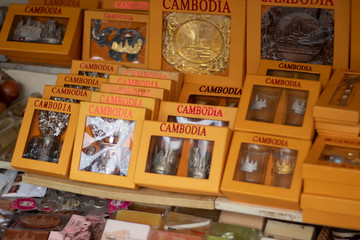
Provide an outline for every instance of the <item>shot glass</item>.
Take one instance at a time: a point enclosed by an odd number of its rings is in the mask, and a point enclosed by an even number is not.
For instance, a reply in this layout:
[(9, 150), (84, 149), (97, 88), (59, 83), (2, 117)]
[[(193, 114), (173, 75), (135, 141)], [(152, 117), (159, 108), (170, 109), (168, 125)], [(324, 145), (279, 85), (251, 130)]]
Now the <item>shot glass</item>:
[(189, 155), (188, 160), (188, 177), (198, 178), (203, 179), (208, 179), (209, 175), (212, 155), (213, 143), (212, 141), (200, 140), (192, 140), (192, 144)]
[(286, 108), (285, 121), (285, 125), (300, 126), (302, 126), (306, 109), (308, 97), (308, 91), (300, 90), (287, 90), (286, 93)]
[(289, 149), (285, 148), (277, 148), (273, 150), (274, 156), (273, 177), (273, 181), (272, 185), (274, 186), (286, 188), (290, 188), (293, 176), (293, 173), (295, 168), (298, 151), (296, 150)]

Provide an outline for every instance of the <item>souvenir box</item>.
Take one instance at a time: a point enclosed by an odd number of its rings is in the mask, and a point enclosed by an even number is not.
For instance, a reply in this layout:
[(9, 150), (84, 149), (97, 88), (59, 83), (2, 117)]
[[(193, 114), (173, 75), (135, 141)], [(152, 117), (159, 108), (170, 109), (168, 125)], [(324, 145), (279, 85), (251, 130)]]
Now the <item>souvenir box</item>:
[(151, 60), (149, 63), (149, 68), (162, 70), (184, 72), (184, 83), (200, 83), (226, 85), (242, 86), (245, 73), (245, 23), (246, 1), (242, 0), (213, 1), (209, 0), (201, 1), (192, 1), (186, 6), (177, 1), (151, 0), (150, 13), (150, 19), (151, 23), (150, 30), (151, 37), (150, 42), (150, 52)]
[(345, 122), (354, 124), (358, 124), (360, 121), (360, 87), (360, 72), (342, 69), (337, 69), (334, 73), (328, 83), (327, 87), (324, 89), (314, 107), (313, 114), (315, 118), (321, 118), (339, 122), (340, 123)]
[(148, 118), (145, 110), (147, 109), (115, 105), (87, 102), (80, 102), (80, 112), (76, 132), (75, 141), (69, 178), (73, 180), (105, 185), (135, 189), (137, 187), (134, 182), (134, 175), (142, 125), (143, 120)]
[(358, 23), (360, 22), (360, 15), (358, 14), (360, 11), (360, 2), (356, 0), (352, 0), (351, 3), (351, 37), (350, 44), (351, 42), (350, 49), (350, 69), (358, 71), (360, 71), (360, 46), (356, 43), (359, 42), (360, 36), (360, 27)]
[(302, 164), (308, 152), (312, 141), (299, 139), (281, 137), (254, 133), (247, 133), (235, 131), (232, 140), (222, 181), (221, 188), (222, 194), (231, 200), (236, 201), (288, 209), (299, 209), (299, 200), (302, 187), (302, 180), (301, 176)]
[(207, 84), (195, 84), (185, 83), (181, 91), (178, 102), (185, 103), (190, 103), (210, 105), (218, 106), (233, 107), (237, 108), (239, 104), (242, 93), (242, 87), (232, 86), (209, 85)]
[(322, 87), (324, 88), (329, 80), (331, 76), (332, 72), (332, 67), (327, 65), (323, 65), (300, 63), (291, 62), (268, 60), (260, 60), (259, 68), (257, 74), (262, 75), (277, 77), (281, 77), (299, 79), (318, 81), (321, 82)]
[(159, 111), (160, 101), (159, 99), (153, 98), (136, 96), (128, 95), (124, 95), (112, 93), (97, 92), (93, 92), (91, 95), (91, 102), (103, 103), (108, 104), (138, 107), (147, 109), (150, 113), (150, 120), (157, 120)]
[(84, 16), (84, 27), (82, 57), (83, 60), (97, 60), (101, 62), (119, 63), (123, 66), (131, 67), (148, 68), (149, 60), (149, 16), (146, 14), (123, 12), (110, 11), (86, 10)]
[(149, 69), (131, 68), (120, 67), (119, 66), (117, 75), (122, 75), (138, 77), (142, 77), (158, 79), (167, 79), (174, 80), (176, 83), (176, 90), (175, 101), (177, 101), (179, 97), (183, 84), (184, 73), (178, 72), (166, 71)]
[(318, 136), (315, 141), (304, 163), (302, 172), (304, 181), (304, 191), (305, 193), (326, 195), (334, 197), (360, 200), (360, 184), (358, 180), (360, 175), (360, 137), (336, 137), (329, 135), (331, 136)]
[(323, 225), (349, 229), (360, 230), (360, 201), (353, 200), (319, 195), (313, 194), (303, 193), (301, 196), (301, 204), (303, 220), (304, 222), (312, 224)]
[(79, 108), (79, 104), (29, 97), (26, 109), (22, 122), (11, 163), (11, 166), (20, 170), (60, 177), (67, 177), (69, 172), (71, 157), (75, 136), (75, 131), (78, 118)]
[(70, 74), (63, 74), (59, 73), (57, 76), (56, 84), (57, 86), (61, 86), (73, 88), (81, 88), (87, 90), (94, 91), (98, 91), (102, 83), (107, 83), (108, 79), (107, 78), (95, 77), (86, 76)]
[(13, 61), (49, 63), (70, 66), (73, 59), (79, 59), (81, 55), (81, 41), (82, 13), (80, 8), (49, 6), (10, 4), (6, 16), (4, 23), (1, 30), (0, 39), (0, 52)]
[(334, 123), (323, 121), (319, 121), (315, 120), (315, 128), (318, 132), (318, 133), (322, 131), (329, 131), (336, 132), (339, 134), (343, 134), (347, 136), (352, 136), (356, 137), (359, 136), (360, 130), (360, 123), (354, 125), (350, 124), (349, 125), (343, 124)]
[(49, 85), (45, 85), (44, 90), (42, 96), (42, 98), (60, 101), (66, 101), (71, 102), (78, 103), (81, 101), (90, 101), (91, 95), (91, 91), (89, 90), (73, 88), (66, 87), (62, 87)]
[(114, 9), (122, 11), (130, 10), (135, 11), (143, 11), (148, 12), (150, 8), (150, 0), (102, 0), (101, 4), (101, 8), (104, 9)]
[(121, 94), (126, 95), (130, 95), (146, 97), (155, 98), (161, 100), (168, 100), (169, 96), (169, 91), (164, 89), (156, 88), (142, 87), (130, 85), (113, 84), (107, 83), (103, 83), (100, 87), (100, 91), (103, 92)]
[(247, 29), (246, 38), (247, 42), (246, 46), (247, 58), (246, 57), (247, 74), (256, 74), (261, 60), (270, 60), (327, 65), (331, 66), (335, 69), (340, 68), (348, 68), (349, 59), (350, 21), (350, 0), (308, 1), (281, 1), (255, 0), (247, 2)]
[(70, 74), (89, 76), (96, 77), (108, 78), (110, 74), (117, 74), (118, 68), (121, 65), (118, 63), (108, 63), (92, 60), (85, 61), (83, 60), (73, 60), (71, 65)]
[(179, 103), (177, 102), (162, 101), (160, 104), (159, 115), (158, 120), (165, 122), (175, 122), (185, 124), (192, 124), (223, 127), (228, 127), (233, 130), (237, 108), (226, 107), (196, 104)]
[(229, 128), (223, 127), (205, 126), (165, 122), (144, 121), (140, 144), (141, 148), (139, 149), (135, 177), (135, 182), (137, 185), (166, 191), (197, 194), (208, 195), (219, 195), (220, 183), (232, 132)]
[(169, 93), (169, 100), (174, 101), (176, 96), (176, 82), (172, 80), (166, 79), (159, 79), (140, 77), (129, 76), (121, 75), (123, 76), (117, 75), (110, 75), (109, 79), (109, 83), (124, 85), (130, 85), (143, 87), (156, 88), (164, 89), (168, 91)]
[(274, 135), (306, 139), (312, 139), (314, 134), (314, 122), (312, 112), (313, 107), (317, 100), (320, 92), (321, 86), (320, 82), (267, 76), (253, 75), (247, 75), (242, 98), (239, 105), (234, 128), (236, 130), (248, 132), (255, 132)]
[(99, 7), (101, 5), (100, 4), (99, 0), (29, 0), (28, 3), (28, 4), (33, 5), (42, 5), (55, 6), (74, 7), (79, 7), (83, 9), (95, 9)]

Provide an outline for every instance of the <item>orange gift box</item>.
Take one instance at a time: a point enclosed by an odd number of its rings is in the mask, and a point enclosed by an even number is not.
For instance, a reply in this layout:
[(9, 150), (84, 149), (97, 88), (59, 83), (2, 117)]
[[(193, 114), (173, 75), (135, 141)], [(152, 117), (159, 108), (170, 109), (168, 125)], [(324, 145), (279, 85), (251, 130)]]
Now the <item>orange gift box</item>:
[(358, 71), (360, 71), (360, 47), (358, 43), (360, 38), (360, 27), (358, 23), (360, 22), (360, 15), (358, 14), (360, 10), (360, 2), (356, 0), (351, 0), (351, 30), (350, 35), (351, 33), (350, 39), (351, 37), (350, 44), (350, 69)]
[[(60, 101), (50, 100), (30, 97), (28, 100), (12, 159), (11, 166), (19, 170), (60, 177), (66, 177), (68, 176), (75, 135), (75, 131), (78, 118), (79, 108), (79, 104)], [(50, 122), (52, 124), (46, 124)]]
[(105, 185), (135, 189), (137, 187), (134, 182), (135, 169), (142, 125), (143, 120), (149, 117), (144, 108), (139, 108), (124, 106), (87, 102), (80, 102), (80, 108), (79, 119), (77, 125), (74, 148), (73, 153), (69, 179), (74, 180)]
[(234, 128), (240, 131), (253, 132), (305, 139), (312, 140), (314, 133), (314, 122), (312, 114), (312, 110), (318, 98), (320, 92), (321, 86), (320, 82), (285, 78), (280, 78), (268, 76), (252, 75), (247, 75), (242, 98), (239, 105)]
[(101, 4), (101, 8), (104, 9), (115, 9), (119, 11), (124, 11), (128, 10), (137, 11), (143, 11), (148, 12), (150, 8), (150, 0), (102, 0)]
[(220, 184), (232, 132), (229, 128), (223, 127), (205, 126), (165, 122), (145, 121), (143, 127), (138, 155), (135, 177), (135, 183), (140, 186), (167, 191), (195, 194), (210, 195), (219, 195)]
[(256, 74), (261, 60), (271, 60), (302, 63), (306, 63), (331, 66), (335, 69), (340, 68), (348, 68), (349, 60), (350, 32), (350, 0), (307, 1), (282, 1), (260, 0), (247, 1), (247, 16), (246, 49), (247, 55), (246, 60), (246, 74)]
[(299, 199), (302, 188), (301, 167), (311, 145), (312, 141), (252, 133), (247, 133), (235, 131), (232, 140), (224, 173), (221, 185), (221, 192), (231, 200), (288, 209), (299, 209)]
[(79, 59), (81, 52), (81, 44), (82, 12), (80, 8), (49, 6), (10, 4), (1, 30), (0, 39), (0, 52), (13, 61), (48, 63), (70, 66), (73, 59)]
[(233, 129), (237, 108), (196, 104), (192, 104), (180, 103), (174, 102), (162, 101), (160, 105), (159, 114), (158, 120), (166, 122), (174, 122), (186, 124), (193, 124), (213, 126), (226, 127)]
[(77, 103), (80, 101), (90, 101), (91, 95), (91, 91), (89, 90), (73, 88), (66, 87), (62, 87), (49, 85), (45, 85), (44, 90), (42, 96), (42, 98), (47, 99), (49, 99), (61, 101), (68, 101)]
[(63, 74), (59, 73), (57, 76), (56, 85), (58, 86), (71, 87), (75, 87), (79, 88), (80, 87), (84, 89), (94, 91), (98, 91), (102, 83), (107, 83), (108, 79), (107, 78), (95, 77), (86, 76), (70, 74)]
[(83, 60), (73, 60), (71, 65), (70, 74), (89, 76), (96, 77), (108, 78), (110, 74), (117, 74), (118, 68), (121, 65), (118, 63), (108, 63), (92, 60), (85, 61)]
[(101, 5), (100, 4), (99, 0), (29, 0), (28, 3), (28, 4), (33, 5), (41, 5), (56, 6), (75, 7), (79, 7), (83, 9), (95, 9), (99, 7)]

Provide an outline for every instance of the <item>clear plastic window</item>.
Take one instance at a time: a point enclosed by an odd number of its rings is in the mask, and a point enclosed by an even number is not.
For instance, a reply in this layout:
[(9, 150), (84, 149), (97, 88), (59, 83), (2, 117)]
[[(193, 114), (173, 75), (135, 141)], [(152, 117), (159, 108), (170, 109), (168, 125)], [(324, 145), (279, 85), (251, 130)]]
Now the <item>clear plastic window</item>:
[(78, 74), (79, 75), (94, 77), (109, 78), (110, 74), (108, 73), (90, 72), (92, 71), (79, 71)]
[(356, 165), (360, 167), (360, 149), (354, 148), (337, 146), (329, 145), (325, 145), (320, 158), (321, 161), (326, 161), (330, 163), (339, 164), (347, 164)]
[(354, 97), (356, 92), (358, 91), (360, 79), (360, 75), (350, 74), (345, 74), (343, 78), (339, 84), (330, 101), (330, 105), (339, 106), (346, 106), (350, 105)]
[(87, 90), (92, 91), (99, 91), (99, 88), (98, 87), (86, 86), (81, 85), (69, 84), (64, 84), (64, 87), (74, 88)]
[(69, 98), (57, 97), (50, 97), (51, 100), (61, 101), (74, 103), (78, 103), (81, 101), (79, 100)]
[(136, 122), (127, 120), (98, 117), (91, 116), (87, 116), (82, 148), (79, 167), (79, 170), (113, 175), (127, 176), (130, 160)]
[(269, 76), (273, 76), (289, 78), (297, 79), (312, 80), (318, 81), (320, 78), (320, 74), (314, 73), (305, 72), (295, 71), (282, 70), (274, 69), (268, 69), (266, 75)]
[(173, 122), (185, 124), (194, 124), (199, 125), (212, 126), (227, 127), (229, 126), (229, 122), (228, 121), (224, 121), (207, 119), (193, 118), (178, 116), (168, 116), (167, 122)]
[(239, 104), (240, 98), (223, 97), (219, 97), (204, 95), (199, 95), (191, 94), (188, 99), (188, 103), (191, 103), (205, 105), (222, 106), (229, 107), (233, 107), (237, 108)]

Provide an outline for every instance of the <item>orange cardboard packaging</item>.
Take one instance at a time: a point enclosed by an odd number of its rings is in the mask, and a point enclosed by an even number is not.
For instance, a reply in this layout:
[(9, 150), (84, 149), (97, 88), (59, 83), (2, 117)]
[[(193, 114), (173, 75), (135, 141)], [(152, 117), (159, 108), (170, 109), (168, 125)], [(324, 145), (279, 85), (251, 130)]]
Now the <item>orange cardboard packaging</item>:
[(174, 122), (186, 124), (194, 124), (211, 126), (228, 127), (233, 130), (237, 109), (237, 108), (195, 104), (191, 104), (174, 102), (162, 101), (160, 105), (159, 116), (157, 120), (167, 122)]
[(324, 131), (331, 131), (336, 132), (339, 134), (344, 134), (344, 135), (356, 137), (359, 136), (360, 130), (360, 123), (355, 125), (339, 124), (330, 122), (322, 121), (315, 120), (315, 129), (316, 129), (318, 134), (321, 135), (319, 132)]
[(231, 200), (282, 208), (291, 209), (300, 209), (299, 201), (302, 185), (301, 170), (302, 164), (311, 146), (311, 141), (307, 140), (280, 137), (255, 133), (247, 133), (235, 131), (232, 140), (224, 173), (221, 186), (221, 192)]
[(10, 4), (1, 30), (0, 39), (0, 52), (13, 61), (28, 62), (49, 63), (70, 66), (73, 59), (79, 59), (81, 52), (81, 44), (82, 12), (80, 8), (49, 6)]
[(29, 97), (27, 105), (11, 162), (11, 166), (19, 170), (61, 177), (68, 177), (71, 159), (75, 135), (76, 126), (79, 112), (79, 104), (38, 98)]
[(154, 88), (158, 88), (167, 90), (169, 93), (169, 100), (174, 101), (176, 96), (176, 82), (172, 80), (168, 79), (156, 79), (152, 78), (138, 77), (122, 75), (110, 75), (109, 79), (109, 83), (124, 85), (130, 85), (143, 87)]
[(351, 42), (350, 51), (350, 69), (353, 70), (360, 71), (360, 46), (355, 43), (359, 42), (360, 36), (360, 25), (358, 24), (360, 21), (360, 15), (358, 14), (360, 11), (360, 2), (356, 0), (352, 0), (351, 3), (351, 39), (350, 44)]
[(96, 60), (101, 62), (120, 63), (124, 66), (131, 67), (148, 68), (149, 60), (149, 16), (145, 14), (124, 12), (91, 10), (86, 10), (84, 16), (84, 30), (82, 60)]
[(118, 68), (121, 65), (118, 63), (108, 63), (92, 60), (87, 61), (79, 60), (73, 60), (71, 65), (70, 74), (89, 76), (96, 77), (109, 78), (110, 73), (111, 74), (117, 74)]
[(44, 90), (42, 96), (42, 98), (60, 101), (65, 101), (77, 103), (81, 101), (90, 101), (91, 95), (91, 91), (89, 90), (75, 88), (63, 87), (49, 85), (45, 85)]
[(239, 131), (252, 132), (306, 139), (311, 140), (314, 135), (314, 122), (312, 112), (313, 107), (318, 99), (321, 87), (321, 83), (315, 81), (273, 77), (271, 76), (247, 75), (242, 98), (239, 105), (234, 128)]
[(360, 167), (359, 163), (360, 159), (360, 137), (337, 137), (330, 135), (328, 136), (318, 136), (315, 141), (303, 165), (304, 191), (305, 193), (326, 195), (332, 197), (352, 199), (360, 201), (360, 184), (358, 180), (360, 173)]
[(338, 69), (334, 73), (328, 83), (327, 87), (324, 89), (314, 107), (313, 114), (315, 118), (320, 118), (332, 120), (332, 121), (345, 122), (353, 124), (358, 124), (360, 121), (360, 104), (359, 106), (360, 98), (360, 72), (352, 71), (353, 70)]
[(143, 120), (149, 118), (145, 108), (138, 108), (125, 106), (106, 104), (87, 102), (80, 102), (80, 112), (76, 132), (75, 141), (69, 178), (73, 180), (105, 185), (135, 189), (137, 187), (134, 182), (134, 175), (142, 125)]
[(153, 69), (172, 71), (184, 72), (184, 83), (218, 84), (223, 85), (233, 85), (238, 87), (242, 86), (245, 73), (245, 23), (246, 1), (242, 0), (237, 0), (215, 1), (210, 0), (198, 1), (187, 1), (183, 2), (176, 0), (163, 1), (161, 0), (152, 0), (150, 7), (150, 19), (151, 23), (150, 30), (151, 34), (150, 45), (150, 51), (151, 61), (148, 68)]
[(148, 12), (150, 8), (150, 0), (102, 0), (101, 4), (101, 8), (104, 9), (114, 9), (122, 11), (130, 10), (133, 11), (141, 11)]
[(33, 5), (40, 5), (55, 6), (74, 7), (78, 7), (84, 9), (95, 9), (99, 7), (101, 5), (100, 4), (99, 0), (29, 0), (28, 3), (28, 4)]
[(131, 85), (112, 84), (110, 83), (102, 83), (100, 87), (100, 91), (103, 92), (120, 94), (127, 95), (141, 96), (146, 97), (155, 98), (161, 100), (168, 100), (169, 96), (169, 91), (164, 89), (158, 88), (142, 87)]
[(138, 77), (142, 77), (158, 79), (167, 79), (174, 80), (176, 83), (176, 90), (175, 101), (177, 101), (179, 97), (183, 84), (183, 82), (184, 74), (180, 72), (164, 71), (158, 70), (148, 69), (130, 68), (120, 67), (119, 66), (117, 75), (122, 75)]
[(178, 102), (185, 103), (190, 103), (210, 105), (218, 106), (233, 107), (237, 108), (239, 104), (242, 93), (242, 88), (234, 86), (225, 86), (202, 84), (195, 84), (185, 83), (182, 88)]
[(160, 99), (145, 97), (128, 95), (124, 95), (112, 93), (97, 92), (93, 92), (91, 95), (91, 102), (95, 102), (109, 104), (120, 105), (136, 107), (139, 107), (147, 109), (150, 113), (150, 120), (157, 120), (159, 111)]
[(246, 60), (246, 74), (256, 74), (261, 60), (271, 60), (332, 66), (334, 69), (341, 68), (348, 68), (349, 61), (350, 31), (350, 0), (330, 0), (308, 1), (283, 1), (261, 0), (247, 1), (247, 9)]
[(59, 86), (78, 88), (80, 87), (87, 90), (94, 91), (98, 91), (102, 83), (107, 83), (108, 79), (107, 78), (95, 77), (86, 76), (69, 74), (63, 74), (59, 73), (57, 77), (56, 85)]
[(135, 183), (141, 186), (162, 190), (175, 192), (210, 195), (220, 195), (219, 189), (232, 132), (229, 128), (225, 127), (206, 126), (165, 122), (145, 121), (143, 127), (140, 145), (135, 176)]
[(328, 65), (322, 65), (301, 63), (287, 62), (283, 61), (265, 60), (261, 60), (257, 74), (269, 76), (291, 78), (317, 81), (321, 82), (322, 87), (324, 88), (329, 80), (331, 76), (332, 72), (332, 67)]

